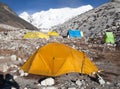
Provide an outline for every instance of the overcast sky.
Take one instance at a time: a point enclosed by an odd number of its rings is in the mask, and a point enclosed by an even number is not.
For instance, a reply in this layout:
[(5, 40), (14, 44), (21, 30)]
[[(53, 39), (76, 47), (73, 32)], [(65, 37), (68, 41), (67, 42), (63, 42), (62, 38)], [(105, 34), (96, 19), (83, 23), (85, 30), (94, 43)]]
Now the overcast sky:
[(25, 11), (32, 14), (32, 13), (44, 10), (49, 10), (51, 8), (58, 8), (69, 7), (76, 8), (74, 7), (79, 7), (85, 5), (89, 5), (87, 4), (94, 6), (92, 7), (97, 7), (101, 5), (102, 4), (106, 3), (107, 2), (111, 0), (0, 0), (0, 2), (2, 2), (8, 5), (12, 10), (18, 14), (19, 14)]

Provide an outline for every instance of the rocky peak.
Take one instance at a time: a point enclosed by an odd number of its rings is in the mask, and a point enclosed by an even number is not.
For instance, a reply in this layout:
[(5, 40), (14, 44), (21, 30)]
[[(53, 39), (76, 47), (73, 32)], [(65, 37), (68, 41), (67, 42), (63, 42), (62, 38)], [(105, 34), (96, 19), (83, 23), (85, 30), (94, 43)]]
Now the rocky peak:
[(120, 0), (111, 0), (111, 2), (119, 2), (120, 4)]
[(36, 30), (38, 29), (31, 24), (22, 19), (13, 11), (6, 5), (0, 2), (0, 24), (10, 25), (11, 26), (19, 28), (28, 29), (32, 30)]
[(16, 15), (16, 13), (11, 10), (8, 6), (0, 2), (0, 8), (5, 10), (12, 14)]

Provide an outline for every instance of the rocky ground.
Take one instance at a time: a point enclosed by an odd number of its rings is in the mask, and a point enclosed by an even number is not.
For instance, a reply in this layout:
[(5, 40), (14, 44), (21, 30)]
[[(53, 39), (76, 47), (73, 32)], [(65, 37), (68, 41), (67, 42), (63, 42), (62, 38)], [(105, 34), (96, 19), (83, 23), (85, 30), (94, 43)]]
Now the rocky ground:
[[(117, 45), (115, 44), (113, 45), (103, 44), (101, 39), (96, 41), (90, 40), (83, 38), (77, 38), (79, 39), (73, 38), (51, 37), (48, 39), (23, 39), (22, 36), (29, 30), (23, 29), (25, 30), (21, 29), (17, 30), (13, 29), (12, 30), (0, 29), (0, 74), (1, 74), (5, 75), (9, 73), (10, 74), (13, 76), (15, 81), (19, 84), (20, 88), (21, 89), (120, 89), (120, 64), (119, 60), (120, 56), (120, 48), (115, 46)], [(87, 55), (100, 70), (104, 70), (100, 74), (105, 81), (105, 85), (101, 85), (95, 81), (91, 80), (91, 78), (86, 75), (81, 75), (77, 73), (71, 73), (66, 75), (66, 74), (60, 76), (54, 77), (52, 85), (51, 83), (44, 85), (46, 84), (41, 84), (37, 81), (40, 81), (38, 80), (45, 77), (46, 76), (30, 75), (32, 74), (27, 75), (23, 74), (20, 73), (19, 68), (32, 53), (36, 51), (37, 47), (38, 48), (50, 42), (59, 42), (74, 48), (75, 49), (79, 50), (84, 51)]]

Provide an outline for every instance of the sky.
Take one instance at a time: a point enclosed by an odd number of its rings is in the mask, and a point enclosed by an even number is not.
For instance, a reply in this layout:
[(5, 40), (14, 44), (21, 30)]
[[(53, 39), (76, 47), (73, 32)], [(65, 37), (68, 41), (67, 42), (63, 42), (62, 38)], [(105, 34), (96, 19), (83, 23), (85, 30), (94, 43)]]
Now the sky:
[(34, 14), (32, 13), (38, 12), (43, 10), (45, 11), (50, 9), (51, 8), (55, 9), (56, 8), (60, 8), (69, 7), (74, 8), (79, 7), (84, 5), (88, 5), (88, 4), (94, 7), (94, 8), (99, 6), (111, 0), (0, 0), (0, 2), (2, 2), (7, 5), (15, 12), (18, 14), (19, 14), (25, 11), (26, 12), (30, 13), (28, 14)]

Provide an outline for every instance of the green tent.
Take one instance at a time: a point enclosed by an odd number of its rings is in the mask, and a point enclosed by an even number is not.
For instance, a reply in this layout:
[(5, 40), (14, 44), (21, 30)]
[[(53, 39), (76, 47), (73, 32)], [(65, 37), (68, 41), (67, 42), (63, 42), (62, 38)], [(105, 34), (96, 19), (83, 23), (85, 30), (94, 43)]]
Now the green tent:
[(104, 41), (105, 39), (105, 43), (110, 43), (114, 44), (115, 40), (114, 42), (114, 36), (112, 32), (106, 32), (105, 34)]

